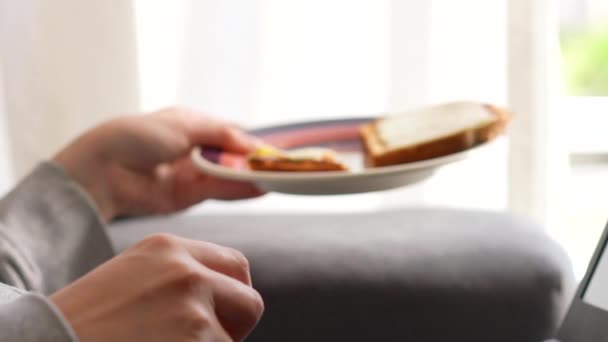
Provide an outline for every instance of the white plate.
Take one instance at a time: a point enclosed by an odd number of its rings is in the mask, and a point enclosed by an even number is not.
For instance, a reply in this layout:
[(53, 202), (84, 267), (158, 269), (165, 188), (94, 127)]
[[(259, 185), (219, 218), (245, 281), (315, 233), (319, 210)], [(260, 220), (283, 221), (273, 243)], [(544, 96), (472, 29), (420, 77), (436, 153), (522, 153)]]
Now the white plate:
[(252, 182), (264, 190), (290, 194), (313, 195), (331, 195), (361, 193), (391, 189), (418, 183), (428, 178), (441, 166), (464, 159), (470, 150), (431, 159), (416, 162), (383, 167), (363, 168), (363, 152), (358, 135), (358, 126), (371, 119), (343, 119), (308, 122), (268, 127), (249, 132), (280, 148), (295, 148), (307, 146), (320, 146), (333, 148), (337, 151), (340, 159), (351, 168), (351, 171), (305, 172), (278, 172), (247, 170), (245, 157), (226, 153), (218, 149), (200, 147), (193, 150), (191, 156), (194, 163), (201, 171), (214, 176), (231, 180)]

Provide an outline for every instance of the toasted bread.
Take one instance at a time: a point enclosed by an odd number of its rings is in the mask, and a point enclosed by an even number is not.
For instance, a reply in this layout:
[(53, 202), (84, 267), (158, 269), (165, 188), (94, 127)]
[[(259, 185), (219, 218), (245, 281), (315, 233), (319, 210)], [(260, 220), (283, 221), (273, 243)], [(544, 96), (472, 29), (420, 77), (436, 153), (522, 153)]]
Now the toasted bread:
[(349, 169), (346, 166), (339, 162), (335, 154), (332, 150), (323, 148), (305, 148), (288, 151), (284, 151), (268, 146), (262, 146), (248, 157), (248, 162), (249, 168), (253, 170), (291, 172), (305, 172), (328, 171), (345, 171)]
[(438, 157), (462, 151), (493, 139), (504, 131), (511, 117), (511, 113), (492, 105), (472, 102), (454, 102), (389, 116), (361, 126), (360, 131), (361, 137), (366, 150), (366, 163), (370, 166), (384, 166), (417, 161)]

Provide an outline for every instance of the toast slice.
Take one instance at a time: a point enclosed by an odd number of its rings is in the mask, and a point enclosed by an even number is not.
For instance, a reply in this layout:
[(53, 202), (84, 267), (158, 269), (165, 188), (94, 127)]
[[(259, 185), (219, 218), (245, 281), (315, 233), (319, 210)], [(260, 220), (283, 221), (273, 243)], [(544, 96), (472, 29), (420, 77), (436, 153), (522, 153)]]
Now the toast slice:
[(329, 171), (348, 171), (347, 167), (339, 162), (334, 151), (324, 148), (304, 148), (287, 151), (280, 150), (266, 145), (259, 148), (249, 156), (248, 161), (249, 168), (253, 170), (291, 172), (306, 172)]
[(462, 151), (491, 140), (503, 133), (512, 115), (507, 111), (491, 105), (473, 102), (452, 102), (445, 104), (433, 106), (418, 110), (389, 116), (361, 126), (360, 131), (361, 137), (366, 150), (366, 163), (370, 166), (384, 166), (424, 160)]

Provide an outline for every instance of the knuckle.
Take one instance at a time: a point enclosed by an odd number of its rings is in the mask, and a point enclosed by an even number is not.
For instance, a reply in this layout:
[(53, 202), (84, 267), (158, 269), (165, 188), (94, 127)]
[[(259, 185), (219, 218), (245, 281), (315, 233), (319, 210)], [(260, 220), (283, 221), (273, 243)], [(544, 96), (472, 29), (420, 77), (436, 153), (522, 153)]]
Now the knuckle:
[(261, 295), (255, 290), (253, 290), (252, 301), (252, 312), (257, 322), (262, 315), (265, 309), (265, 307), (263, 299)]
[(258, 322), (261, 317), (263, 313), (265, 308), (263, 300), (260, 294), (256, 290), (249, 288), (244, 305), (243, 315), (247, 322), (250, 326), (254, 326)]
[(199, 304), (187, 304), (183, 311), (182, 318), (181, 318), (186, 325), (188, 330), (195, 333), (202, 330), (209, 329), (212, 325), (212, 314), (206, 308)]
[(250, 265), (248, 260), (244, 254), (240, 251), (232, 248), (227, 248), (228, 254), (231, 262), (238, 271), (248, 274), (249, 273)]
[(169, 115), (183, 115), (192, 111), (188, 107), (181, 105), (172, 105), (167, 107), (160, 111)]
[(184, 284), (190, 293), (195, 293), (200, 294), (204, 289), (208, 289), (210, 286), (211, 281), (210, 281), (209, 277), (199, 270), (193, 267), (189, 267), (182, 272), (181, 278)]
[(180, 247), (180, 243), (178, 237), (174, 235), (165, 233), (157, 233), (159, 234), (154, 234), (145, 238), (142, 242), (143, 245), (148, 246), (152, 248), (159, 249), (167, 249), (172, 250)]
[(250, 266), (248, 260), (243, 253), (235, 249), (227, 247), (222, 247), (222, 258), (223, 268), (222, 272), (229, 276), (246, 284), (250, 283)]
[(178, 279), (183, 279), (187, 281), (192, 282), (196, 280), (200, 277), (199, 273), (193, 265), (189, 262), (180, 258), (171, 258), (167, 263), (166, 268), (173, 271), (177, 276)]
[(175, 256), (171, 256), (165, 263), (164, 268), (170, 271), (173, 276), (170, 278), (175, 281), (177, 285), (186, 290), (186, 293), (198, 293), (204, 287), (208, 286), (209, 280), (208, 276), (200, 266), (187, 257)]
[(229, 142), (234, 140), (238, 138), (238, 130), (235, 128), (231, 126), (227, 125), (222, 125), (219, 132), (220, 139), (225, 142)]

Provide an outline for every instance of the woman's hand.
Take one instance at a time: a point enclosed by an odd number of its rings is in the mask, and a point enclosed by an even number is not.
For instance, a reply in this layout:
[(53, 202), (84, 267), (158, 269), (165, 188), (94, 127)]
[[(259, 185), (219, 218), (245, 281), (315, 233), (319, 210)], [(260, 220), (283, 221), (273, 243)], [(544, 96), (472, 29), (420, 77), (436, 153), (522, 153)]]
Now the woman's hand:
[(185, 109), (173, 108), (146, 115), (122, 117), (103, 124), (87, 132), (55, 156), (53, 160), (88, 191), (96, 202), (100, 212), (107, 221), (119, 216), (165, 213), (181, 210), (206, 199), (232, 200), (259, 196), (263, 193), (252, 184), (222, 180), (202, 173), (190, 161), (189, 154), (192, 148), (199, 145), (220, 147), (231, 152), (246, 154), (255, 148), (257, 140), (243, 133), (239, 128), (220, 120)]
[(161, 234), (149, 237), (51, 296), (50, 300), (57, 306), (78, 336), (80, 341), (87, 342), (107, 341), (120, 342), (169, 341), (181, 342), (220, 341), (241, 341), (248, 335), (257, 323), (263, 313), (263, 302), (259, 294), (252, 288), (247, 259), (238, 251), (209, 243), (184, 239), (174, 236)]

